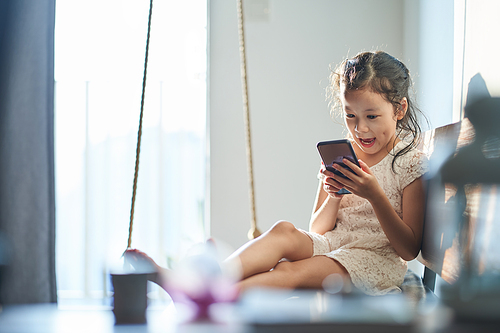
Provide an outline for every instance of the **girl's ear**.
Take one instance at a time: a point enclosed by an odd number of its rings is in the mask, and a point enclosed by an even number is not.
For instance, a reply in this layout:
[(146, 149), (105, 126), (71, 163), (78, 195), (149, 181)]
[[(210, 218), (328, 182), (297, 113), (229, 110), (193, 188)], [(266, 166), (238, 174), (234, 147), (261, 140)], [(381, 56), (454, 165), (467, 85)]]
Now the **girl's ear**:
[(396, 115), (397, 120), (399, 120), (403, 119), (407, 111), (408, 107), (408, 102), (406, 97), (403, 97), (400, 102), (399, 105)]

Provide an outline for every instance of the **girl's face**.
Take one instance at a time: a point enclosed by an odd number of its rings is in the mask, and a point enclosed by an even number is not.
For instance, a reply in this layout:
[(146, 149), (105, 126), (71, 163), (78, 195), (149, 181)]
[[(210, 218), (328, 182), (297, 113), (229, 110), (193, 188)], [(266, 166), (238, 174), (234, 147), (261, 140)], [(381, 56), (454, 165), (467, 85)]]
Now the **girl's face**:
[(356, 144), (355, 149), (361, 159), (370, 164), (370, 161), (376, 163), (385, 157), (398, 140), (395, 135), (397, 121), (403, 118), (407, 108), (407, 101), (405, 97), (400, 101), (401, 105), (401, 111), (395, 115), (394, 106), (379, 94), (373, 92), (368, 89), (349, 91), (341, 89), (341, 100), (343, 105), (344, 117), (346, 125), (350, 132)]

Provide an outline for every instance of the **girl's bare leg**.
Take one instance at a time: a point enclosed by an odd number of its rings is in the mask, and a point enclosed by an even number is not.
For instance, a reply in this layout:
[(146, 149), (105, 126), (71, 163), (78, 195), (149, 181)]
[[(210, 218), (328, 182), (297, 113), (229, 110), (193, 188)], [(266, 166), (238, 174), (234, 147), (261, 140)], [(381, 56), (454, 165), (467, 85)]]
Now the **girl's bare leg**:
[(325, 256), (316, 256), (314, 257), (292, 262), (282, 261), (271, 271), (258, 274), (249, 277), (239, 282), (238, 285), (240, 291), (253, 287), (263, 287), (288, 288), (292, 289), (297, 288), (322, 288), (322, 284), (325, 278), (332, 274), (339, 274), (343, 279), (344, 286), (350, 286), (351, 282), (348, 273), (344, 267), (336, 261)]
[(241, 266), (241, 280), (259, 273), (267, 272), (275, 267), (281, 259), (285, 258), (291, 261), (295, 261), (310, 258), (313, 253), (313, 247), (312, 240), (305, 234), (295, 228), (293, 224), (285, 221), (280, 221), (259, 237), (245, 244), (231, 255), (224, 263), (230, 264), (237, 261)]

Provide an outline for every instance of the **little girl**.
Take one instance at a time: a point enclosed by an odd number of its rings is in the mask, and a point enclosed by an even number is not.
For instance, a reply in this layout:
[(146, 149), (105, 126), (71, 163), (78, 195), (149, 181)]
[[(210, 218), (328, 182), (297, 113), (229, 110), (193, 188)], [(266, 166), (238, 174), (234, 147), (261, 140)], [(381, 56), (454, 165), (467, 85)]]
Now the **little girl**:
[[(331, 75), (330, 94), (333, 100), (333, 110), (338, 110), (343, 115), (360, 167), (344, 158), (344, 162), (355, 172), (348, 171), (335, 163), (334, 167), (349, 178), (340, 177), (322, 167), (319, 174), (320, 183), (312, 216), (309, 231), (300, 230), (291, 223), (281, 220), (259, 237), (245, 244), (228, 258), (225, 263), (239, 262), (241, 269), (241, 279), (238, 286), (241, 290), (256, 286), (291, 288), (321, 288), (325, 278), (333, 274), (339, 274), (344, 280), (369, 295), (379, 295), (399, 291), (407, 269), (407, 261), (414, 259), (419, 253), (422, 235), (424, 207), (424, 192), (421, 177), (425, 170), (424, 155), (416, 149), (421, 129), (416, 121), (418, 111), (409, 95), (411, 81), (407, 67), (395, 58), (384, 52), (362, 52), (351, 59), (345, 60)], [(353, 193), (344, 195), (335, 194), (343, 187)]]

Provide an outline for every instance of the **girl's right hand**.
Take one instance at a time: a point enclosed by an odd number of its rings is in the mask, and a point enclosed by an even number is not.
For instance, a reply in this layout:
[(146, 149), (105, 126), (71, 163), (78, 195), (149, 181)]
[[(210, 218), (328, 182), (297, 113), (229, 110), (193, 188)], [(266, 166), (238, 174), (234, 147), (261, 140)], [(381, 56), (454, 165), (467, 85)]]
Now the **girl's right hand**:
[(333, 178), (334, 174), (335, 173), (328, 171), (322, 164), (322, 166), (319, 173), (321, 175), (321, 179), (323, 184), (323, 190), (330, 196), (334, 198), (340, 199), (344, 196), (343, 195), (335, 193), (337, 192), (344, 187), (344, 186), (337, 181)]

